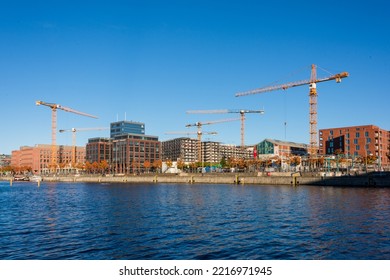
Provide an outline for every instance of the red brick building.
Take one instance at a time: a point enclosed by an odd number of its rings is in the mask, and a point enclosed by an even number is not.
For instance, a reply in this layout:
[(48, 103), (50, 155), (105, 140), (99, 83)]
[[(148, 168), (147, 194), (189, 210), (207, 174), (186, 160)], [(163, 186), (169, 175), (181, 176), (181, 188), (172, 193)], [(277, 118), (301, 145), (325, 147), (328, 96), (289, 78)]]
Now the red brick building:
[(329, 155), (339, 153), (349, 157), (366, 157), (372, 155), (377, 157), (377, 164), (382, 167), (389, 167), (390, 163), (387, 156), (390, 152), (390, 131), (382, 129), (377, 126), (371, 125), (364, 125), (362, 126), (358, 126), (322, 129), (319, 130), (319, 146), (320, 154), (325, 155)]
[(99, 163), (104, 160), (108, 162), (109, 163), (111, 163), (112, 157), (112, 143), (110, 139), (111, 138), (103, 138), (99, 137), (97, 138), (93, 138), (89, 139), (87, 144), (86, 147), (86, 160), (91, 163), (95, 162)]
[[(38, 144), (32, 147), (30, 146), (23, 146), (18, 150), (12, 151), (11, 162), (11, 166), (18, 168), (22, 167), (26, 167), (31, 168), (33, 173), (41, 174), (50, 173), (51, 155), (51, 145)], [(72, 169), (71, 165), (72, 161), (72, 146), (64, 146), (60, 145), (62, 146), (57, 146), (57, 171), (70, 172)], [(78, 163), (85, 164), (85, 147), (76, 147), (76, 156), (75, 160), (77, 165)]]

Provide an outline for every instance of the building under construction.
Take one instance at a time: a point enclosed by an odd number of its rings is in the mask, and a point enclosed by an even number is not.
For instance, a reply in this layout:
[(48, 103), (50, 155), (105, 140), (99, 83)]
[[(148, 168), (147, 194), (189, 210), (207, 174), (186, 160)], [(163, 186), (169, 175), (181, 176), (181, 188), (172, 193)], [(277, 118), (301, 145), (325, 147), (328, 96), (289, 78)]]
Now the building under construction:
[(198, 140), (193, 138), (185, 137), (181, 137), (162, 142), (162, 160), (165, 161), (165, 160), (178, 161), (179, 159), (188, 164), (189, 163), (196, 162), (198, 158)]
[[(182, 137), (164, 141), (162, 143), (162, 159), (167, 160), (176, 161), (181, 160), (187, 164), (199, 161), (198, 160), (198, 140), (196, 139)], [(234, 145), (221, 144), (220, 142), (210, 141), (205, 141), (201, 143), (201, 157), (203, 162), (215, 163), (219, 163), (223, 158), (237, 158), (249, 159), (253, 158), (253, 147), (243, 149)]]

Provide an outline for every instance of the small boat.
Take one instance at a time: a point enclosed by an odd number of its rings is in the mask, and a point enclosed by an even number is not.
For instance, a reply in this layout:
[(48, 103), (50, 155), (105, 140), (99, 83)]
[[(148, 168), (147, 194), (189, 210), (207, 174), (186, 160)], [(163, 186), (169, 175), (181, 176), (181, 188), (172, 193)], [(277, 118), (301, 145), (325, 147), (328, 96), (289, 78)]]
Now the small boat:
[(13, 180), (16, 181), (29, 181), (29, 178), (25, 176), (24, 176), (17, 175), (13, 177)]
[(34, 175), (30, 177), (29, 176), (29, 181), (35, 182), (39, 182), (42, 181), (42, 177), (38, 175)]

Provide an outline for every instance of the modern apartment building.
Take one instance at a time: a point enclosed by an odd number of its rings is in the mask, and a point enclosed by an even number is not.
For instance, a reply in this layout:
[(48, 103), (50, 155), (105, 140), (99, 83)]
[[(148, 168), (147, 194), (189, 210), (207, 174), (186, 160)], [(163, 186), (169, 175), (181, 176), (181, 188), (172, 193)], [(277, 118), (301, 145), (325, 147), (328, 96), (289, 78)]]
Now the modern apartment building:
[(389, 166), (389, 160), (387, 156), (390, 152), (390, 131), (382, 129), (374, 125), (363, 125), (361, 126), (357, 126), (333, 128), (323, 129), (319, 130), (319, 146), (320, 154), (324, 155), (343, 154), (348, 157), (366, 157), (370, 155), (378, 157), (377, 164), (381, 166)]
[(145, 133), (145, 124), (140, 122), (126, 121), (117, 121), (119, 122), (114, 122), (110, 124), (110, 137), (113, 138), (119, 135), (130, 134), (140, 134), (144, 135)]
[(142, 171), (145, 167), (145, 162), (149, 162), (151, 164), (160, 159), (161, 144), (158, 140), (158, 136), (151, 136), (139, 134), (131, 134), (118, 135), (111, 139), (112, 143), (112, 170), (116, 173), (121, 173), (125, 174)]
[(163, 141), (162, 144), (162, 161), (168, 160), (175, 161), (181, 160), (187, 164), (189, 163), (196, 162), (198, 158), (198, 140), (186, 137), (182, 137), (180, 138), (176, 138), (171, 140)]
[(99, 137), (95, 138), (92, 138), (88, 139), (88, 142), (86, 146), (86, 161), (90, 162), (91, 163), (95, 162), (99, 163), (104, 160), (110, 163), (112, 158), (112, 143), (110, 138), (104, 138)]
[[(18, 168), (25, 167), (29, 168), (35, 173), (42, 174), (49, 173), (50, 169), (52, 149), (51, 145), (42, 144), (38, 144), (34, 146), (23, 146), (18, 150), (12, 151), (11, 162), (11, 166)], [(73, 146), (66, 146), (58, 145), (57, 148), (57, 157), (56, 161), (57, 163), (56, 172), (71, 172), (72, 168), (72, 158)], [(75, 161), (76, 165), (85, 163), (85, 147), (75, 147), (76, 153)]]
[(202, 150), (203, 156), (206, 162), (219, 163), (223, 158), (228, 159), (228, 158), (241, 159), (253, 159), (253, 147), (246, 147), (244, 148), (236, 146), (237, 145), (222, 144), (218, 142), (211, 141), (207, 141), (202, 143)]
[[(163, 160), (167, 160), (176, 161), (180, 159), (187, 163), (198, 162), (198, 140), (189, 138), (177, 138), (162, 142)], [(222, 144), (218, 142), (210, 141), (206, 141), (201, 143), (202, 161), (212, 163), (219, 163), (223, 157), (228, 158), (243, 158), (248, 159), (252, 158), (253, 151), (249, 148), (243, 149), (234, 145), (230, 145)]]

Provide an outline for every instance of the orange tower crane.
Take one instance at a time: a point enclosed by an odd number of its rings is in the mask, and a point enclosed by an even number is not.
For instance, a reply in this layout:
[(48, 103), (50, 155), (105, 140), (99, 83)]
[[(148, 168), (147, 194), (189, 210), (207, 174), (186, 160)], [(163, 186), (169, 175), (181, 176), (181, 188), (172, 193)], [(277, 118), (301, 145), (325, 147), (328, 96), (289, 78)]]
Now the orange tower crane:
[(241, 109), (237, 110), (229, 109), (222, 109), (220, 110), (191, 110), (186, 112), (189, 114), (215, 114), (234, 113), (238, 113), (240, 114), (241, 126), (241, 148), (245, 148), (245, 139), (244, 141), (245, 133), (245, 114), (248, 113), (255, 113), (264, 114), (264, 110), (251, 110)]
[(202, 162), (201, 145), (202, 127), (204, 125), (209, 125), (219, 123), (234, 121), (237, 121), (241, 119), (239, 118), (234, 118), (232, 119), (226, 119), (211, 121), (202, 122), (198, 122), (191, 124), (187, 124), (186, 127), (191, 127), (196, 126), (198, 130), (197, 135), (198, 133), (198, 161), (201, 162)]
[(317, 153), (318, 148), (317, 125), (317, 95), (316, 84), (322, 82), (333, 80), (340, 84), (342, 78), (345, 78), (349, 76), (349, 72), (344, 72), (323, 78), (317, 78), (316, 65), (312, 64), (311, 67), (311, 76), (309, 80), (304, 80), (266, 87), (237, 93), (234, 95), (237, 97), (249, 95), (262, 93), (277, 90), (285, 90), (289, 88), (304, 85), (309, 85), (310, 89), (309, 94), (309, 102), (310, 110), (309, 114), (310, 136), (310, 149), (309, 154), (314, 157)]
[(98, 117), (89, 114), (78, 111), (75, 110), (70, 108), (59, 105), (60, 104), (49, 103), (41, 101), (36, 101), (36, 106), (43, 105), (49, 107), (52, 111), (52, 139), (51, 148), (52, 152), (51, 161), (52, 169), (56, 168), (57, 163), (56, 148), (56, 138), (57, 118), (57, 109), (63, 110), (64, 111), (81, 115), (93, 118), (97, 118)]
[(99, 128), (80, 128), (64, 129), (60, 129), (59, 132), (61, 133), (68, 132), (72, 132), (72, 166), (74, 167), (76, 163), (76, 132), (81, 131), (92, 131), (103, 130), (107, 130), (110, 128), (101, 127), (97, 127)]

